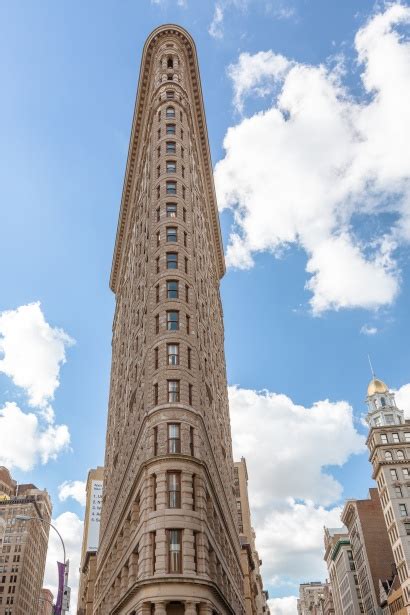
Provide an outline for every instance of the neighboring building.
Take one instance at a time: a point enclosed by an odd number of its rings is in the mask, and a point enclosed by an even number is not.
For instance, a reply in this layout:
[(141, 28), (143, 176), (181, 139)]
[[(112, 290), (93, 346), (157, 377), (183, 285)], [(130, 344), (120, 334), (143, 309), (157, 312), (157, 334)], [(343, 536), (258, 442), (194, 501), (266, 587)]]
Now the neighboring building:
[(94, 592), (96, 573), (101, 510), (104, 467), (98, 467), (95, 469), (91, 469), (88, 474), (86, 488), (86, 501), (83, 536), (80, 569), (80, 576), (77, 611), (77, 615), (92, 615), (93, 610)]
[(369, 490), (370, 499), (362, 500), (351, 499), (346, 501), (341, 517), (342, 521), (348, 529), (360, 591), (363, 608), (363, 612), (367, 615), (373, 615), (381, 613), (379, 593), (379, 581), (388, 578), (391, 574), (392, 566), (394, 562), (393, 555), (387, 533), (377, 489), (373, 488)]
[(17, 614), (32, 615), (39, 615), (40, 601), (48, 545), (49, 525), (36, 520), (26, 521), (20, 521), (16, 519), (16, 515), (25, 515), (50, 522), (52, 508), (50, 499), (47, 491), (39, 489), (31, 484), (25, 484), (17, 485), (6, 468), (0, 466), (0, 517), (5, 524), (4, 534), (0, 533), (0, 615), (13, 615)]
[(382, 505), (384, 518), (393, 553), (402, 590), (402, 596), (405, 608), (410, 611), (410, 580), (409, 576), (410, 564), (410, 421), (404, 420), (404, 414), (402, 410), (397, 408), (394, 395), (383, 381), (373, 378), (368, 387), (367, 396), (368, 413), (366, 419), (369, 425), (370, 431), (367, 440), (367, 444), (370, 451), (370, 458), (373, 468), (373, 477), (377, 482), (380, 500)]
[(103, 500), (94, 607), (94, 615), (121, 614), (189, 615), (244, 614), (243, 586), (235, 495), (232, 488), (234, 477), (225, 363), (223, 324), (219, 282), (224, 273), (224, 260), (195, 43), (189, 34), (179, 26), (167, 25), (155, 29), (144, 46), (110, 282), (116, 299), (112, 344), (112, 365), (106, 445)]
[(259, 615), (270, 612), (267, 603), (268, 597), (268, 593), (263, 590), (263, 583), (260, 571), (260, 567), (262, 563), (256, 550), (255, 541), (255, 533), (251, 525), (251, 517), (248, 494), (248, 478), (246, 462), (242, 456), (241, 461), (234, 463), (234, 486), (236, 501), (241, 547), (241, 556), (242, 568), (244, 579), (244, 587), (245, 609), (246, 615)]
[(335, 612), (333, 598), (333, 591), (330, 582), (326, 582), (323, 593), (323, 615), (334, 615)]
[(337, 528), (328, 528), (324, 527), (324, 535), (325, 553), (324, 558), (326, 562), (332, 591), (334, 611), (336, 615), (358, 615), (363, 612), (358, 581), (348, 532), (345, 527)]
[(54, 611), (53, 604), (53, 596), (52, 592), (48, 589), (42, 588), (40, 597), (39, 608), (39, 615), (53, 615)]
[(327, 583), (318, 582), (312, 582), (304, 583), (299, 586), (299, 598), (297, 602), (297, 607), (298, 615), (323, 615), (324, 611), (325, 591)]

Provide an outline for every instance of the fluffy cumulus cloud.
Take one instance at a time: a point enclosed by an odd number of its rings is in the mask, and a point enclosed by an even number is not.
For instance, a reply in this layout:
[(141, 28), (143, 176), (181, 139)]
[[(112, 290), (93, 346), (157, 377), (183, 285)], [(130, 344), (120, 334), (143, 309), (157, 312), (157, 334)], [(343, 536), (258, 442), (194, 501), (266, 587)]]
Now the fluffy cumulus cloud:
[(397, 406), (404, 411), (405, 417), (406, 419), (410, 419), (410, 384), (405, 384), (396, 391), (395, 392), (395, 398)]
[(271, 615), (295, 615), (297, 612), (297, 600), (296, 596), (286, 596), (288, 597), (274, 598), (269, 600), (268, 603), (270, 610)]
[(25, 471), (31, 470), (38, 461), (45, 465), (50, 459), (55, 459), (57, 455), (68, 447), (70, 440), (69, 430), (66, 425), (57, 425), (53, 423), (42, 426), (37, 416), (33, 413), (25, 413), (13, 402), (7, 402), (0, 410), (0, 429), (1, 435), (0, 464), (11, 469), (15, 467)]
[[(269, 96), (272, 102), (267, 109), (243, 119), (227, 132), (224, 143), (226, 155), (216, 166), (215, 177), (220, 207), (232, 209), (235, 221), (227, 251), (228, 265), (240, 268), (252, 268), (254, 254), (264, 251), (280, 256), (286, 247), (296, 245), (306, 252), (308, 277), (306, 287), (311, 294), (311, 309), (317, 314), (333, 309), (362, 307), (372, 309), (391, 304), (399, 293), (400, 277), (396, 254), (410, 239), (410, 107), (410, 44), (401, 33), (410, 22), (410, 8), (397, 3), (388, 6), (385, 11), (372, 17), (356, 34), (355, 45), (364, 97), (356, 100), (344, 85), (344, 71), (340, 62), (332, 67), (304, 65), (269, 51), (240, 55), (238, 62), (228, 69), (233, 83), (235, 106), (240, 113), (249, 96)], [(366, 224), (380, 217), (380, 224)]]
[[(74, 615), (76, 611), (79, 577), (79, 571), (81, 556), (81, 548), (83, 528), (83, 521), (75, 514), (71, 512), (65, 512), (52, 521), (62, 536), (65, 544), (67, 557), (70, 563), (69, 572), (69, 585), (72, 589), (71, 596), (70, 614)], [(60, 540), (55, 532), (51, 529), (50, 534), (45, 572), (44, 585), (52, 591), (54, 597), (56, 599), (58, 579), (56, 561), (63, 561), (63, 555), (62, 546)]]
[(83, 481), (73, 480), (75, 481), (65, 481), (58, 486), (58, 496), (60, 501), (65, 501), (69, 498), (72, 498), (84, 507), (86, 503), (86, 483)]
[(65, 348), (73, 342), (70, 337), (60, 329), (51, 327), (46, 321), (39, 302), (22, 306), (14, 310), (0, 312), (0, 365), (0, 371), (10, 377), (15, 385), (23, 389), (27, 392), (29, 404), (35, 407), (45, 407), (53, 399), (55, 391), (59, 385), (59, 374), (61, 365), (66, 361)]
[(32, 411), (26, 412), (14, 402), (7, 402), (0, 409), (0, 426), (2, 441), (0, 452), (0, 465), (5, 465), (11, 469), (15, 467), (25, 471), (29, 470), (38, 462), (45, 464), (69, 446), (70, 438), (68, 426), (56, 424), (54, 412), (50, 404), (59, 385), (60, 369), (66, 358), (66, 348), (74, 342), (64, 331), (47, 324), (39, 303), (32, 303), (13, 310), (0, 312), (0, 371), (10, 378), (16, 387), (24, 391)]
[[(342, 495), (342, 486), (331, 474), (330, 466), (342, 466), (351, 456), (365, 451), (364, 437), (355, 430), (352, 410), (347, 402), (319, 401), (309, 408), (296, 404), (287, 396), (265, 391), (261, 392), (234, 387), (229, 388), (234, 455), (236, 459), (245, 456), (248, 468), (250, 499), (252, 503), (252, 514), (261, 555), (264, 563), (262, 571), (265, 583), (277, 586), (290, 583), (295, 591), (300, 579), (324, 578), (326, 574), (323, 559), (323, 526), (340, 526), (340, 510), (337, 504)], [(290, 597), (287, 603), (278, 602), (275, 607), (277, 613), (286, 612), (279, 609), (291, 609), (293, 603)]]
[(214, 38), (219, 39), (223, 38), (224, 34), (224, 21), (225, 11), (230, 7), (238, 8), (243, 11), (247, 7), (249, 0), (218, 0), (214, 6), (214, 11), (212, 20), (208, 29), (208, 33)]

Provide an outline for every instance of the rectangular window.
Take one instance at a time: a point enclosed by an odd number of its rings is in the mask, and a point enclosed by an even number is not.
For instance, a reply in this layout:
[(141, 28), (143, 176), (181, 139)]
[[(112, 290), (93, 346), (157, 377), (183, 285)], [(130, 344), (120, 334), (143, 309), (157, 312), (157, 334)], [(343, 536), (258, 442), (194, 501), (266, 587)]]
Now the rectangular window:
[(181, 147), (181, 157), (183, 160), (184, 156), (184, 149), (185, 148)]
[(184, 138), (184, 132), (182, 128), (181, 129), (181, 140), (185, 139)]
[(181, 476), (180, 472), (168, 472), (168, 508), (181, 508)]
[(174, 91), (172, 91), (168, 90), (167, 92), (166, 90), (166, 99), (171, 100), (169, 99), (174, 99)]
[(158, 145), (157, 152), (157, 157), (160, 158), (161, 151), (161, 147), (159, 146)]
[(393, 442), (394, 443), (398, 443), (400, 442), (399, 435), (398, 433), (394, 433), (392, 434)]
[(409, 444), (410, 440), (410, 432), (405, 432), (404, 435), (405, 438), (405, 442), (408, 442)]
[(409, 479), (410, 477), (410, 473), (408, 468), (403, 468), (402, 470), (404, 478), (407, 479)]
[(188, 401), (189, 405), (192, 405), (193, 401), (193, 385), (191, 384), (189, 384), (189, 388), (188, 390), (189, 396)]
[(155, 368), (157, 371), (159, 364), (159, 350), (157, 346), (154, 351), (154, 362)]
[(158, 257), (156, 257), (156, 273), (159, 274), (160, 270), (160, 258)]
[(175, 203), (167, 203), (166, 206), (166, 217), (168, 217), (175, 218), (177, 215), (177, 204)]
[(199, 532), (195, 531), (193, 533), (193, 537), (194, 557), (194, 568), (195, 572), (198, 572), (198, 533)]
[(184, 247), (187, 247), (187, 232), (184, 231)]
[(157, 199), (161, 198), (160, 197), (160, 185), (158, 185), (157, 188)]
[(175, 181), (167, 181), (166, 184), (166, 193), (169, 194), (176, 195), (177, 191), (177, 185)]
[(196, 476), (194, 473), (192, 476), (192, 510), (196, 510)]
[(178, 299), (179, 293), (179, 285), (178, 281), (174, 280), (167, 280), (166, 284), (167, 286), (167, 298), (170, 299)]
[(183, 221), (186, 222), (186, 209), (184, 206), (183, 211)]
[(155, 287), (155, 293), (156, 299), (156, 303), (158, 303), (160, 299), (160, 292), (159, 285), (158, 283)]
[(156, 474), (152, 474), (151, 476), (152, 494), (152, 507), (153, 511), (157, 511), (157, 504), (156, 506), (157, 498), (157, 479)]
[(404, 525), (406, 533), (406, 535), (410, 535), (410, 523), (405, 523)]
[(156, 532), (151, 530), (150, 534), (150, 538), (151, 564), (151, 573), (155, 575), (156, 567)]
[(166, 126), (166, 134), (173, 135), (177, 134), (176, 133), (176, 128), (175, 124), (169, 123)]
[(175, 331), (179, 330), (179, 312), (177, 311), (167, 311), (167, 330), (170, 331)]
[(156, 244), (158, 248), (160, 245), (160, 231), (157, 231), (156, 236)]
[(168, 380), (168, 402), (171, 403), (176, 403), (180, 401), (180, 384), (179, 380)]
[(395, 488), (395, 492), (396, 496), (401, 498), (402, 496), (403, 498), (402, 494), (402, 490), (400, 486), (396, 486)]
[(161, 137), (161, 129), (159, 128), (157, 134), (159, 140)]
[(158, 334), (159, 332), (159, 315), (156, 315), (155, 318), (155, 333)]
[(182, 186), (182, 198), (185, 199), (186, 197), (186, 190), (185, 186)]
[(168, 532), (168, 550), (169, 554), (168, 563), (168, 569), (169, 573), (182, 573), (182, 558), (181, 539), (182, 531), (178, 529), (169, 529)]
[(166, 144), (166, 153), (172, 153), (172, 154), (176, 153), (176, 143), (173, 141), (167, 141)]
[(180, 423), (173, 423), (168, 425), (168, 453), (181, 453), (180, 428)]
[(168, 252), (166, 255), (166, 263), (167, 269), (177, 269), (178, 267), (178, 254), (174, 252)]
[(186, 317), (186, 328), (187, 334), (190, 334), (190, 317), (188, 314)]
[(188, 369), (191, 369), (191, 357), (192, 351), (190, 347), (188, 347), (187, 350), (187, 359)]
[(407, 515), (407, 509), (405, 504), (399, 504), (399, 508), (400, 516), (402, 517), (406, 517)]
[(158, 428), (156, 425), (154, 428), (154, 456), (158, 455)]
[(158, 383), (155, 383), (153, 386), (153, 387), (154, 405), (158, 405)]
[(183, 179), (185, 176), (185, 168), (183, 165), (181, 170), (182, 176)]
[(157, 207), (156, 212), (156, 221), (159, 222), (160, 220), (160, 207)]
[(160, 169), (160, 165), (158, 165), (157, 168), (157, 178), (159, 178), (161, 173)]
[(381, 434), (381, 443), (383, 444), (387, 444), (388, 442), (387, 435), (385, 434)]
[(169, 119), (175, 118), (175, 111), (174, 107), (170, 107), (172, 106), (166, 108), (166, 118)]
[(189, 303), (189, 287), (186, 283), (185, 288), (185, 299), (186, 303)]
[(168, 365), (172, 365), (174, 366), (179, 365), (179, 344), (167, 344), (167, 349)]
[(166, 230), (166, 241), (170, 243), (178, 242), (177, 241), (177, 227), (167, 227)]
[(397, 471), (394, 469), (390, 469), (390, 473), (392, 481), (393, 480), (397, 480)]
[(186, 256), (184, 261), (185, 263), (185, 267), (184, 267), (186, 275), (187, 273), (188, 275), (188, 259)]
[(167, 161), (166, 164), (166, 172), (169, 173), (176, 173), (176, 162), (174, 161)]

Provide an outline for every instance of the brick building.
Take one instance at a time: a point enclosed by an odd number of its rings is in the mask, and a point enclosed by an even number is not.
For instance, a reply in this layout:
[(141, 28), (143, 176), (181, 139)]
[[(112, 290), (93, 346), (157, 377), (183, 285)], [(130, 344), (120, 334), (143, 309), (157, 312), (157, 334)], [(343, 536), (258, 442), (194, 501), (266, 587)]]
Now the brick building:
[(24, 515), (51, 522), (51, 502), (47, 491), (39, 489), (31, 484), (18, 484), (12, 478), (8, 470), (4, 467), (0, 467), (0, 518), (3, 522), (0, 526), (0, 615), (38, 615), (40, 608), (40, 601), (48, 543), (49, 525), (36, 520), (26, 521), (20, 521), (15, 518), (19, 515)]
[(110, 282), (116, 301), (113, 327), (111, 380), (106, 445), (103, 501), (94, 604), (94, 615), (122, 614), (189, 615), (244, 615), (243, 583), (235, 497), (233, 491), (234, 475), (224, 353), (224, 337), (219, 282), (224, 273), (224, 261), (196, 49), (190, 34), (176, 25), (159, 26), (148, 38), (144, 47)]

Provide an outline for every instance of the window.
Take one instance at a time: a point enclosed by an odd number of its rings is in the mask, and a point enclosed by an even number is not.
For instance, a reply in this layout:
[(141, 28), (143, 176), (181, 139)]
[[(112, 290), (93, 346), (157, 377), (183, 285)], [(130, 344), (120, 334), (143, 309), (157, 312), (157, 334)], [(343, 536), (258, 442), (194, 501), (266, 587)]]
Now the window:
[(166, 241), (169, 243), (173, 243), (177, 242), (177, 228), (175, 227), (167, 227), (166, 232)]
[(167, 124), (166, 127), (166, 134), (176, 135), (176, 128), (175, 124)]
[(159, 110), (158, 113), (158, 121), (162, 120), (161, 119), (161, 110)]
[(158, 313), (155, 317), (155, 333), (158, 334), (159, 332), (159, 317)]
[(166, 144), (166, 153), (172, 153), (172, 154), (176, 153), (176, 142), (172, 141), (167, 141)]
[(161, 173), (161, 168), (159, 164), (157, 167), (157, 178), (159, 178)]
[(159, 206), (156, 210), (156, 221), (159, 222), (160, 220), (160, 208)]
[(187, 233), (188, 232), (184, 231), (184, 247), (187, 247)]
[(176, 173), (176, 162), (174, 161), (166, 161), (166, 172), (169, 173)]
[(166, 184), (166, 193), (175, 195), (177, 192), (177, 185), (175, 181), (167, 181)]
[(152, 508), (155, 512), (157, 508), (156, 504), (157, 500), (157, 478), (155, 473), (151, 475), (152, 493)]
[(181, 147), (181, 154), (182, 160), (184, 157), (184, 149), (185, 148)]
[(177, 215), (177, 204), (175, 203), (167, 203), (166, 206), (166, 217), (175, 218)]
[(181, 508), (181, 476), (180, 472), (168, 472), (168, 508)]
[(384, 397), (382, 397), (381, 400), (381, 405), (382, 407), (386, 407), (386, 401)]
[(155, 287), (155, 293), (156, 299), (156, 303), (158, 303), (160, 299), (160, 292), (159, 285), (158, 283)]
[(194, 429), (191, 425), (189, 435), (189, 442), (190, 452), (191, 456), (194, 456)]
[(183, 221), (186, 222), (186, 209), (184, 206), (183, 211)]
[(402, 494), (402, 490), (400, 486), (396, 486), (395, 488), (395, 492), (396, 496), (401, 498), (402, 496), (403, 498)]
[(175, 111), (174, 107), (170, 106), (169, 105), (166, 109), (166, 118), (169, 119), (175, 118)]
[(173, 68), (173, 61), (172, 57), (169, 57), (167, 60), (167, 68)]
[(399, 460), (404, 460), (404, 454), (402, 450), (397, 450), (397, 454), (396, 452), (397, 458)]
[(399, 503), (399, 508), (400, 516), (402, 517), (406, 517), (407, 515), (407, 508), (405, 504), (401, 503), (400, 505)]
[(156, 532), (152, 530), (149, 534), (150, 538), (150, 542), (151, 564), (151, 574), (155, 574), (156, 566)]
[(166, 263), (167, 269), (177, 269), (178, 267), (178, 254), (174, 252), (168, 252), (166, 255)]
[[(156, 236), (156, 244), (158, 248), (160, 245), (160, 231), (157, 231)], [(157, 272), (158, 274), (158, 271)]]
[(161, 137), (161, 129), (159, 128), (157, 132), (158, 139), (162, 138)]
[(161, 147), (160, 144), (157, 148), (157, 157), (160, 158), (161, 151)]
[(189, 287), (186, 283), (185, 288), (185, 299), (186, 303), (189, 303)]
[(179, 345), (177, 344), (167, 344), (167, 349), (168, 365), (172, 365), (174, 366), (179, 365)]
[(195, 572), (198, 572), (198, 532), (194, 530), (193, 535), (194, 557), (194, 568)]
[(167, 298), (170, 299), (178, 299), (179, 293), (179, 285), (178, 281), (174, 280), (167, 280), (166, 284), (167, 290)]
[(189, 396), (188, 401), (189, 405), (192, 405), (193, 393), (193, 385), (191, 384), (189, 384), (189, 388), (188, 390)]
[(388, 461), (392, 461), (392, 453), (390, 451), (386, 451), (385, 454), (385, 460)]
[(185, 265), (184, 270), (185, 268), (185, 273), (188, 274), (188, 259), (186, 256), (184, 260)]
[(186, 190), (185, 186), (182, 186), (182, 198), (185, 199), (186, 197)]
[(161, 198), (160, 197), (160, 185), (158, 185), (157, 188), (157, 199)]
[(169, 573), (182, 573), (182, 563), (181, 540), (181, 536), (182, 532), (178, 529), (172, 529), (168, 531), (168, 546), (169, 556), (168, 569)]
[(154, 405), (158, 405), (158, 383), (155, 383), (153, 386), (153, 387)]
[(192, 476), (192, 510), (196, 510), (196, 476), (194, 473)]
[(404, 523), (404, 525), (406, 532), (407, 535), (410, 535), (410, 523)]
[(387, 444), (388, 442), (387, 435), (385, 434), (381, 434), (380, 439), (381, 437), (381, 443), (383, 444)]
[(167, 311), (167, 330), (170, 331), (175, 331), (179, 330), (179, 311)]
[(168, 100), (173, 99), (174, 99), (174, 91), (170, 90), (166, 91), (166, 97)]
[(190, 317), (188, 314), (186, 317), (186, 330), (187, 334), (190, 334)]
[(402, 470), (404, 478), (407, 479), (409, 479), (410, 477), (410, 473), (408, 468), (403, 468)]
[(176, 403), (180, 401), (180, 385), (179, 380), (168, 380), (168, 402), (171, 403)]
[(390, 469), (390, 473), (392, 481), (393, 480), (397, 480), (397, 471), (394, 469)]
[(154, 428), (154, 456), (158, 455), (158, 428), (156, 425)]
[(185, 168), (183, 165), (181, 169), (182, 178), (186, 177), (185, 176)]
[(191, 357), (192, 351), (190, 347), (188, 347), (187, 350), (187, 361), (188, 369), (191, 369), (192, 358)]
[(392, 435), (393, 443), (398, 443), (400, 442), (399, 435), (398, 433), (393, 433)]
[(159, 364), (159, 350), (157, 346), (154, 350), (154, 362), (155, 368), (157, 371)]
[(171, 423), (173, 424), (168, 424), (168, 453), (181, 453), (180, 428), (180, 424), (176, 423)]
[(159, 256), (157, 257), (156, 258), (156, 273), (159, 274), (160, 272), (160, 260)]

